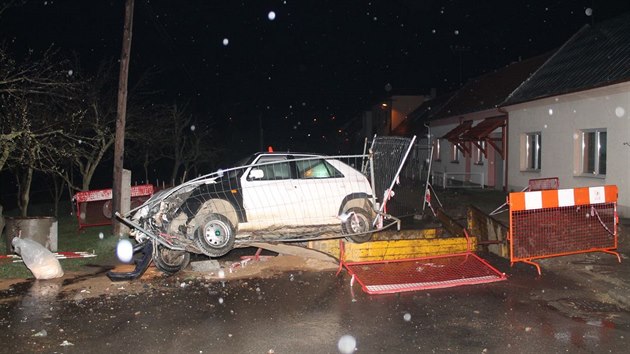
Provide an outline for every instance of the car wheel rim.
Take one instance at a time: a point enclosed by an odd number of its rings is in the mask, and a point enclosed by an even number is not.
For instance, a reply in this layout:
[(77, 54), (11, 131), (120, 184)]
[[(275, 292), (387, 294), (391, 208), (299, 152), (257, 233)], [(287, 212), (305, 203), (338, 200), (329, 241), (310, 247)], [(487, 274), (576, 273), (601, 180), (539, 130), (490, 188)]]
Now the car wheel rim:
[(355, 214), (350, 217), (350, 228), (353, 234), (354, 233), (361, 233), (366, 232), (368, 231), (367, 224), (367, 220), (363, 215), (355, 213)]
[(229, 237), (227, 225), (217, 221), (214, 221), (207, 223), (204, 229), (204, 238), (208, 244), (214, 247), (221, 247), (227, 244)]

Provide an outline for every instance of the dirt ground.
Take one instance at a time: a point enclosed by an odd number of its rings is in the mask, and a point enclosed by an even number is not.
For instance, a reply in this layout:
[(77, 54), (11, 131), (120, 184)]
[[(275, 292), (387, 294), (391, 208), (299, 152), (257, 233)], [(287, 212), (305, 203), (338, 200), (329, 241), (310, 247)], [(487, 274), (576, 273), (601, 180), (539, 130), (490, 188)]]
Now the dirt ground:
[[(148, 268), (141, 278), (137, 280), (112, 282), (106, 275), (106, 271), (125, 272), (133, 271), (133, 265), (124, 264), (97, 266), (91, 267), (81, 272), (66, 272), (62, 278), (42, 281), (34, 281), (46, 288), (62, 288), (59, 293), (64, 297), (74, 300), (97, 297), (102, 295), (111, 296), (122, 294), (138, 294), (155, 285), (162, 286), (176, 285), (182, 287), (193, 281), (201, 281), (216, 282), (252, 278), (269, 278), (279, 273), (335, 270), (339, 266), (336, 259), (317, 251), (305, 249), (298, 246), (276, 245), (267, 245), (261, 244), (268, 252), (275, 255), (260, 255), (257, 260), (253, 258), (256, 248), (250, 248), (233, 251), (238, 254), (218, 262), (221, 268), (221, 272), (209, 272), (193, 271), (191, 267), (172, 276), (168, 276), (160, 271), (152, 264)], [(9, 293), (11, 288), (19, 288), (22, 283), (31, 283), (33, 279), (0, 279), (0, 292)], [(6, 294), (10, 296), (0, 298), (0, 302), (11, 298), (10, 294)]]
[[(267, 250), (258, 260), (251, 259), (257, 248), (250, 248), (232, 251), (232, 255), (218, 260), (222, 272), (196, 272), (189, 268), (170, 277), (162, 274), (152, 264), (140, 280), (113, 282), (104, 274), (109, 270), (120, 272), (128, 272), (134, 267), (122, 264), (96, 265), (81, 272), (68, 272), (60, 279), (39, 282), (44, 287), (61, 287), (61, 293), (66, 297), (74, 300), (102, 296), (114, 296), (120, 294), (139, 293), (155, 286), (174, 286), (185, 287), (193, 281), (215, 282), (249, 278), (268, 278), (283, 272), (296, 272), (335, 270), (339, 267), (338, 261), (332, 257), (316, 251), (288, 244), (271, 245), (267, 244), (253, 245)], [(625, 273), (618, 271), (629, 267), (616, 267), (617, 263), (615, 256), (599, 253), (594, 253), (545, 259), (540, 262), (544, 270), (551, 270), (562, 273), (581, 282), (597, 282), (612, 289), (607, 296), (619, 297), (615, 301), (623, 304), (626, 292), (629, 287)], [(469, 205), (474, 205), (488, 214), (505, 202), (505, 194), (500, 192), (484, 190), (458, 190), (439, 193), (439, 197), (449, 215), (465, 224), (466, 210)], [(630, 223), (623, 220), (619, 230), (619, 249), (623, 261), (627, 262), (630, 246), (628, 242), (628, 234)], [(32, 283), (33, 279), (0, 279), (0, 291), (11, 298), (11, 289), (20, 287), (21, 283)], [(500, 220), (507, 218), (507, 213), (500, 213), (495, 217)]]

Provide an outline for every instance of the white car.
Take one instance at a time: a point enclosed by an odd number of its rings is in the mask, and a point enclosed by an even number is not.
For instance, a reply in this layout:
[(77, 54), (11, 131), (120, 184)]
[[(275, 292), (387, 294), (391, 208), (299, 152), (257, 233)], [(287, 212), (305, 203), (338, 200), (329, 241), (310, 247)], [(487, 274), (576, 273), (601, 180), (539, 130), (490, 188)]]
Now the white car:
[[(143, 205), (121, 219), (133, 228), (132, 234), (139, 243), (153, 242), (155, 248), (152, 252), (154, 262), (159, 269), (167, 273), (175, 273), (187, 265), (191, 252), (216, 257), (224, 255), (237, 245), (244, 245), (254, 242), (301, 241), (319, 238), (345, 237), (355, 242), (364, 242), (370, 240), (377, 217), (373, 189), (365, 175), (339, 159), (321, 155), (288, 153), (258, 153), (243, 160), (233, 168), (217, 172), (185, 183), (174, 188), (157, 193)], [(360, 163), (363, 156), (359, 156), (355, 159)]]

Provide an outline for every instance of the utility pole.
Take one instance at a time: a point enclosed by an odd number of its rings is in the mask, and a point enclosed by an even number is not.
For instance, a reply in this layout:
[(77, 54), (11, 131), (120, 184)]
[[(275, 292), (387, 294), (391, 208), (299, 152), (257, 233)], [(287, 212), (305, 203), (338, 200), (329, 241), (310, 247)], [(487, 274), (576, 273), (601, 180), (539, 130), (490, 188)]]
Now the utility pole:
[(117, 111), (114, 154), (113, 186), (112, 193), (112, 210), (113, 232), (114, 236), (120, 236), (121, 232), (121, 224), (116, 220), (114, 215), (122, 209), (122, 185), (124, 146), (126, 118), (127, 95), (128, 77), (132, 34), (133, 18), (134, 0), (126, 0), (125, 7), (125, 17), (124, 28), (120, 66)]

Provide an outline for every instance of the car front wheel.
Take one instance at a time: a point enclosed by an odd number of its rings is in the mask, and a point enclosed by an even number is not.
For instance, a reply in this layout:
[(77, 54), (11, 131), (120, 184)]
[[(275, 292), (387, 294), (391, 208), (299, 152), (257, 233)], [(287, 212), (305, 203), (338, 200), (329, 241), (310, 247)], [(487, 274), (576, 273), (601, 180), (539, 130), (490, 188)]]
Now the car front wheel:
[(225, 216), (218, 214), (210, 214), (203, 220), (205, 220), (197, 230), (195, 237), (195, 242), (198, 248), (205, 254), (210, 257), (219, 257), (224, 255), (232, 249), (235, 241), (235, 230), (231, 223)]
[(167, 274), (173, 274), (178, 272), (183, 269), (189, 264), (190, 260), (190, 255), (188, 252), (184, 251), (171, 250), (161, 245), (158, 245), (155, 253), (154, 254), (153, 260), (157, 268), (161, 271)]
[(357, 207), (353, 207), (344, 212), (349, 216), (342, 224), (342, 233), (345, 234), (347, 239), (356, 243), (361, 243), (369, 241), (372, 236), (371, 230), (372, 226), (368, 212), (361, 208)]

